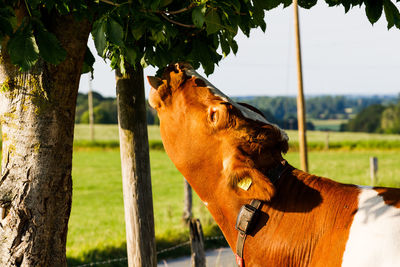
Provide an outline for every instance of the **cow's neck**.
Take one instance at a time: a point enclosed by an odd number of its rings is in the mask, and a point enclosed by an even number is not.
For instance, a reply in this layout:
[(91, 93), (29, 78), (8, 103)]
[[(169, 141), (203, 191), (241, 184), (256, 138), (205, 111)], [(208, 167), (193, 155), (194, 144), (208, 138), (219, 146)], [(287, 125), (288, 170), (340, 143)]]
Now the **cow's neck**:
[[(241, 207), (246, 204), (250, 203), (251, 200), (238, 198), (236, 194), (225, 184), (216, 185), (216, 184), (205, 188), (204, 185), (201, 185), (202, 190), (198, 191), (199, 186), (194, 185), (193, 187), (208, 209), (223, 232), (226, 239), (231, 247), (235, 249), (238, 231), (235, 228), (237, 216)], [(296, 193), (296, 188), (308, 187), (305, 185), (311, 181), (304, 181), (303, 177), (307, 177), (304, 172), (290, 168), (290, 171), (285, 171), (281, 178), (276, 182), (278, 194), (271, 202), (264, 203), (262, 209), (263, 211), (268, 213), (269, 216), (273, 216), (280, 204), (279, 202), (290, 201), (290, 195), (283, 192), (280, 193), (279, 190), (285, 191), (290, 190), (294, 190)], [(290, 184), (290, 189), (284, 184), (286, 183)], [(282, 199), (282, 195), (286, 195), (285, 201)]]

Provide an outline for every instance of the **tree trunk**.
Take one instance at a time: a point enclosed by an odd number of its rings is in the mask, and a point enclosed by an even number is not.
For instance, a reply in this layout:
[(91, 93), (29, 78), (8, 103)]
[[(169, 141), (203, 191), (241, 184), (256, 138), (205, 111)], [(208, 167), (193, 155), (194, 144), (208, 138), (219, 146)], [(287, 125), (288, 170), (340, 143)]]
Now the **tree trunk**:
[(4, 43), (0, 60), (0, 81), (1, 85), (0, 106), (0, 116), (2, 128), (2, 160), (0, 184), (0, 205), (5, 212), (0, 227), (0, 266), (66, 266), (66, 243), (68, 222), (71, 208), (72, 186), (71, 172), (73, 135), (76, 100), (86, 45), (90, 30), (90, 25), (86, 20), (77, 21), (71, 16), (49, 16), (50, 30), (56, 35), (67, 52), (67, 60), (56, 66), (39, 61), (31, 71), (22, 73), (10, 63)]
[(121, 158), (123, 185), (126, 229), (128, 261), (128, 266), (145, 267), (157, 266), (156, 256), (154, 226), (152, 195), (149, 156), (148, 137), (147, 133), (146, 106), (144, 90), (143, 70), (141, 66), (137, 66), (136, 70), (131, 67), (126, 67), (126, 74), (122, 75), (120, 71), (116, 70), (118, 113)]

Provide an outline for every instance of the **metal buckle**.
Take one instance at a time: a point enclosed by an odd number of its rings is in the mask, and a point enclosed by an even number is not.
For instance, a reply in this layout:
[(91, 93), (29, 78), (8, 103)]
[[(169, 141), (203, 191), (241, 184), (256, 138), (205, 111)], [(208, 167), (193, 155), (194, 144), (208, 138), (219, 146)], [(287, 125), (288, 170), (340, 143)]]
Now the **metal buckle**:
[(237, 217), (235, 228), (243, 234), (247, 235), (252, 232), (253, 229), (256, 221), (259, 214), (259, 210), (252, 206), (248, 204), (242, 206)]

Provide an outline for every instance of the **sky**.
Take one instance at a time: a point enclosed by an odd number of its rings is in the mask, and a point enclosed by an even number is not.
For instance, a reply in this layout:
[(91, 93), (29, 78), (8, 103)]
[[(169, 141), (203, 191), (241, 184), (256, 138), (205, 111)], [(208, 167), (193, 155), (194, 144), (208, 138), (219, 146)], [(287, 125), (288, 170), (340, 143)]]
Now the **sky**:
[[(400, 93), (400, 30), (394, 27), (388, 31), (386, 19), (384, 13), (378, 22), (371, 26), (366, 16), (364, 7), (355, 7), (345, 14), (343, 7), (328, 7), (325, 2), (321, 1), (309, 10), (300, 8), (300, 22), (304, 91), (305, 95), (342, 95), (346, 94), (379, 95)], [(230, 96), (257, 96), (261, 95), (274, 96), (294, 96), (297, 92), (297, 79), (294, 37), (293, 6), (283, 9), (281, 6), (266, 13), (267, 30), (264, 34), (261, 30), (253, 30), (248, 38), (240, 33), (236, 38), (239, 48), (237, 55), (230, 54), (216, 66), (214, 73), (207, 77), (209, 81), (226, 94)], [(93, 42), (90, 37), (89, 46), (96, 58), (92, 88), (103, 95), (115, 97), (115, 78), (112, 69), (96, 54)], [(89, 86), (89, 75), (85, 74), (81, 79), (79, 92), (87, 93)], [(144, 71), (146, 75), (155, 75), (156, 69), (148, 66)], [(146, 80), (145, 84), (146, 98), (150, 89)], [(400, 9), (400, 2), (395, 5)], [(200, 69), (199, 73), (206, 77)]]

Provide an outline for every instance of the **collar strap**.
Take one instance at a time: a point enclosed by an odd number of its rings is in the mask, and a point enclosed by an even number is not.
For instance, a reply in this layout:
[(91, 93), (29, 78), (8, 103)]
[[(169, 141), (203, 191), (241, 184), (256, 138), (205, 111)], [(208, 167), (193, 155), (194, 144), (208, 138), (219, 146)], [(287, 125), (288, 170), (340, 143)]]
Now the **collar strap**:
[[(254, 229), (257, 223), (258, 218), (260, 213), (261, 213), (260, 208), (263, 203), (259, 200), (253, 199), (250, 204), (246, 204), (242, 206), (238, 214), (235, 227), (238, 232), (236, 247), (236, 261), (239, 267), (244, 267), (244, 263), (243, 256), (244, 245), (247, 235), (251, 233)], [(275, 167), (266, 171), (267, 176), (274, 185), (288, 170), (293, 169), (287, 162), (288, 161), (284, 160)]]
[(253, 231), (260, 213), (259, 209), (262, 203), (260, 200), (253, 199), (250, 204), (243, 205), (238, 214), (235, 228), (238, 230), (238, 234), (236, 246), (236, 261), (239, 267), (244, 267), (243, 256), (243, 252), (245, 240), (247, 235)]
[(275, 167), (271, 169), (268, 169), (266, 172), (267, 177), (269, 178), (271, 182), (275, 185), (276, 183), (282, 176), (290, 167), (290, 166), (285, 159), (282, 162)]

